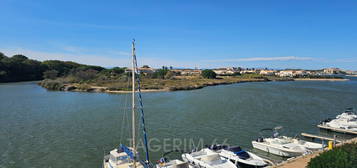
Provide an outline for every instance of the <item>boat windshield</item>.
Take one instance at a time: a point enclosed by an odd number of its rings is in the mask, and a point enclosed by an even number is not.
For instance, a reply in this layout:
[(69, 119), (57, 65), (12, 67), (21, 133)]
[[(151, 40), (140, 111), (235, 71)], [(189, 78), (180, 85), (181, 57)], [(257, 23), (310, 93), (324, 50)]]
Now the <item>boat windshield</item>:
[(234, 152), (238, 152), (242, 151), (241, 147), (237, 146), (238, 147), (232, 147), (227, 150)]

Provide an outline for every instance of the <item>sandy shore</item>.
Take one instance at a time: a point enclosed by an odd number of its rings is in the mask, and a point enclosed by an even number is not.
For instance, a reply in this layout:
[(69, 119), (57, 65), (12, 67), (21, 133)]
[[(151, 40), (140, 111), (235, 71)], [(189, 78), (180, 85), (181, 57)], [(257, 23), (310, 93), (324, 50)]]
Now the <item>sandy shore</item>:
[[(166, 92), (170, 90), (164, 89), (147, 89), (146, 90), (142, 90), (140, 91), (144, 93), (147, 92)], [(107, 90), (103, 92), (108, 93), (122, 93), (120, 94), (126, 93), (130, 93), (133, 91), (113, 91)]]
[(296, 81), (349, 81), (349, 79), (335, 79), (321, 78), (323, 79), (319, 78), (297, 78), (293, 80)]

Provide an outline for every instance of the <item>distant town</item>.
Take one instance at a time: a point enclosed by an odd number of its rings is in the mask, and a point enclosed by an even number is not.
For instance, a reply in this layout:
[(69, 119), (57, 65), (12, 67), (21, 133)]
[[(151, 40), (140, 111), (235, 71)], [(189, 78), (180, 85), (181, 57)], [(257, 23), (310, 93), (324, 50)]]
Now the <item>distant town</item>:
[[(220, 68), (210, 69), (213, 70), (217, 75), (224, 76), (231, 76), (239, 74), (258, 74), (267, 76), (290, 77), (298, 77), (317, 76), (321, 76), (342, 75), (357, 75), (357, 71), (345, 70), (344, 70), (337, 68), (326, 68), (319, 70), (313, 70), (293, 69), (289, 69), (279, 70), (264, 68), (265, 69), (252, 68), (230, 67), (226, 67), (224, 68)], [(175, 73), (180, 75), (187, 76), (199, 75), (201, 74), (203, 69), (183, 69), (170, 67), (169, 70), (175, 72)], [(141, 72), (145, 74), (152, 74), (154, 73), (159, 69), (151, 68), (147, 65), (142, 66), (144, 67), (139, 68), (140, 72)], [(131, 70), (129, 67), (126, 71), (126, 72), (130, 72)]]

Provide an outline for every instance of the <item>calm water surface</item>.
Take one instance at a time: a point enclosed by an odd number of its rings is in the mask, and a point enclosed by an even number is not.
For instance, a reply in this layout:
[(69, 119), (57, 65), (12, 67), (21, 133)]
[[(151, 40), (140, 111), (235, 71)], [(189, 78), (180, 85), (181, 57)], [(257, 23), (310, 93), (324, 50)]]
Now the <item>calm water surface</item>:
[[(282, 82), (248, 83), (209, 87), (200, 90), (156, 93), (147, 93), (143, 94), (149, 138), (157, 138), (152, 144), (156, 145), (162, 145), (166, 139), (166, 143), (170, 143), (170, 138), (177, 138), (189, 144), (188, 140), (192, 139), (197, 142), (201, 137), (208, 144), (215, 140), (222, 142), (227, 138), (229, 144), (240, 145), (247, 149), (251, 149), (250, 141), (258, 137), (260, 129), (283, 125), (285, 135), (293, 136), (302, 132), (316, 133), (320, 132), (315, 125), (322, 119), (335, 116), (347, 107), (357, 108), (357, 81), (355, 77), (349, 82)], [(32, 82), (18, 83), (0, 84), (0, 167), (51, 167), (55, 168), (72, 167), (101, 167), (104, 153), (117, 146), (128, 137), (123, 125), (128, 125), (125, 118), (129, 95), (125, 94), (120, 95), (112, 94), (64, 92), (49, 92)], [(152, 152), (152, 160), (158, 159), (163, 152)]]

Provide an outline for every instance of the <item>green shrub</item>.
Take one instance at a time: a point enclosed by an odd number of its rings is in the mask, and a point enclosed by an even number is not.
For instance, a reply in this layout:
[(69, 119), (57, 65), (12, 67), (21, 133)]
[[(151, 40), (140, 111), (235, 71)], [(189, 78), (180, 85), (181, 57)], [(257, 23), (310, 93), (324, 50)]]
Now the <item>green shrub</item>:
[(310, 160), (307, 167), (310, 168), (357, 168), (357, 143), (353, 143), (355, 144), (346, 144), (340, 147), (335, 148), (335, 149), (324, 152), (318, 156)]
[(40, 85), (43, 86), (43, 87), (48, 89), (51, 90), (63, 90), (64, 88), (64, 86), (63, 81), (57, 80), (46, 79), (42, 81), (41, 80)]
[(213, 70), (207, 69), (205, 70), (203, 70), (201, 74), (202, 77), (204, 78), (211, 79), (215, 79), (216, 78), (216, 74)]

